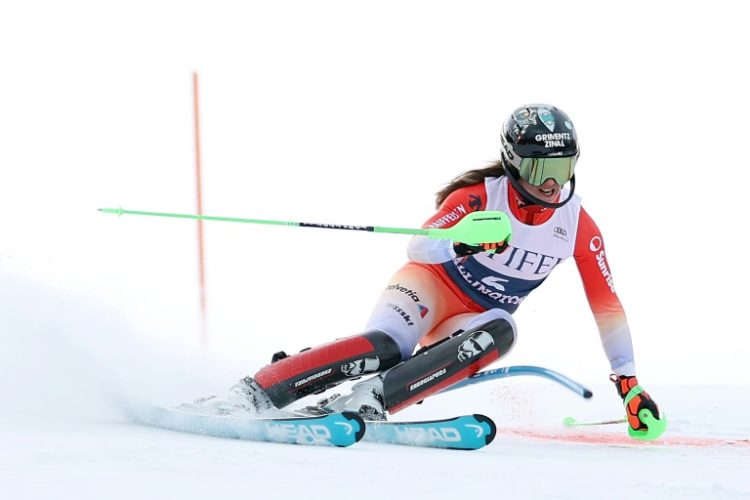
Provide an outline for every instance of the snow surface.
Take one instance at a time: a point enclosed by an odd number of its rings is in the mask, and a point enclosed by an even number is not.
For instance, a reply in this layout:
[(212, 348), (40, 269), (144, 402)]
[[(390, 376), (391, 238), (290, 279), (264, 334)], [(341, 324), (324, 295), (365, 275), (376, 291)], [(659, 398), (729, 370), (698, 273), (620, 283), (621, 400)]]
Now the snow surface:
[[(640, 445), (624, 438), (624, 425), (604, 430), (566, 431), (560, 421), (570, 414), (581, 420), (620, 417), (620, 404), (611, 387), (592, 386), (596, 396), (588, 401), (547, 380), (516, 377), (479, 385), (437, 397), (397, 414), (394, 418), (447, 417), (461, 413), (485, 413), (497, 422), (500, 432), (492, 444), (481, 451), (465, 452), (360, 443), (347, 449), (270, 444), (196, 436), (135, 425), (127, 420), (119, 409), (130, 397), (147, 398), (156, 403), (170, 404), (225, 389), (243, 372), (227, 373), (210, 360), (192, 355), (164, 355), (138, 341), (122, 320), (110, 317), (107, 311), (8, 275), (2, 277), (7, 286), (0, 295), (3, 324), (12, 335), (4, 337), (0, 371), (3, 410), (0, 414), (0, 484), (3, 499), (73, 499), (337, 498), (343, 496), (417, 498), (637, 498), (750, 498), (750, 404), (750, 387), (654, 386), (648, 388), (670, 417), (671, 427), (662, 443)], [(540, 440), (516, 435), (512, 432), (529, 432), (573, 440), (605, 434), (610, 444)], [(662, 444), (669, 439), (690, 445)]]

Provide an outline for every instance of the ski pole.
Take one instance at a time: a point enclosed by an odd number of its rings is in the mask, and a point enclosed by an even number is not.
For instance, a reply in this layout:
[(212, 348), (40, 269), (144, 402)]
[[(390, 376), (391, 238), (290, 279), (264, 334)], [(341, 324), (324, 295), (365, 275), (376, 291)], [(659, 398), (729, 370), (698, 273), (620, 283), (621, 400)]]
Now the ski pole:
[(100, 212), (120, 215), (132, 215), (214, 221), (255, 224), (274, 225), (374, 232), (383, 233), (418, 235), (423, 235), (433, 239), (448, 239), (471, 245), (478, 245), (483, 243), (510, 242), (512, 232), (509, 217), (502, 211), (479, 211), (468, 214), (454, 226), (449, 228), (421, 228), (417, 229), (392, 227), (347, 225), (338, 224), (299, 222), (202, 215), (128, 210), (121, 208), (99, 208)]
[(597, 426), (626, 423), (628, 421), (624, 418), (619, 418), (607, 420), (595, 421), (580, 422), (572, 416), (568, 416), (563, 419), (563, 425), (567, 427), (592, 426)]
[(454, 385), (447, 388), (442, 392), (447, 392), (474, 384), (507, 377), (529, 375), (542, 377), (558, 383), (569, 389), (582, 397), (587, 399), (592, 397), (593, 392), (581, 384), (560, 373), (550, 369), (534, 366), (518, 365), (486, 370), (478, 372), (470, 377), (459, 382)]

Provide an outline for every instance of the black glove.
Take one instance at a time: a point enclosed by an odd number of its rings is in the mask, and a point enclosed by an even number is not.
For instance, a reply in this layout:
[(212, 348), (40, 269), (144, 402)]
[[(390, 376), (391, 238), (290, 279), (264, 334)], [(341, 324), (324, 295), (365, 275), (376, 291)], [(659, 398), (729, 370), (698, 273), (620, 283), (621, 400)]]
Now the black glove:
[[(643, 390), (635, 376), (617, 376), (612, 374), (609, 379), (615, 383), (616, 389), (624, 402), (628, 424), (633, 431), (649, 432), (649, 439), (654, 439), (666, 429), (666, 421), (662, 421), (658, 407), (648, 393)], [(644, 421), (644, 415), (648, 418), (646, 414), (642, 413), (642, 410), (648, 410), (655, 420), (648, 422)], [(657, 426), (653, 423), (661, 423)], [(630, 432), (631, 436), (635, 433)]]
[(480, 252), (489, 252), (498, 254), (506, 250), (508, 246), (506, 241), (501, 242), (483, 243), (476, 245), (470, 245), (459, 242), (454, 242), (454, 250), (457, 256), (467, 256), (476, 254)]

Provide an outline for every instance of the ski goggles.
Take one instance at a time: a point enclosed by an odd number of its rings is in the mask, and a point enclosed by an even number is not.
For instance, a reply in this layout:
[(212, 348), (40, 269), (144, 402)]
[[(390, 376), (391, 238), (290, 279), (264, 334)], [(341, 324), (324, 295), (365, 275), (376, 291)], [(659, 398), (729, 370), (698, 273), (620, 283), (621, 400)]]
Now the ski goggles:
[(574, 174), (574, 169), (577, 159), (576, 155), (567, 157), (539, 158), (521, 158), (520, 165), (518, 169), (520, 177), (529, 183), (535, 186), (541, 186), (547, 179), (551, 178), (561, 186), (571, 179)]

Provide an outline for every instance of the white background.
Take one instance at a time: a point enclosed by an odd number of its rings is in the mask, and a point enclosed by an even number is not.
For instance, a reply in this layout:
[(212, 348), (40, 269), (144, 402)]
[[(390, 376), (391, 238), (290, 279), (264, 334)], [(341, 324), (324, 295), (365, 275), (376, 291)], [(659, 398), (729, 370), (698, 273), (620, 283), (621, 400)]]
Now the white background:
[[(605, 4), (582, 2), (349, 2), (27, 2), (3, 2), (0, 14), (0, 271), (28, 287), (53, 290), (85, 311), (96, 310), (121, 325), (146, 348), (232, 367), (231, 376), (254, 372), (278, 349), (293, 350), (359, 332), (381, 288), (404, 261), (407, 237), (291, 228), (206, 223), (206, 241), (210, 339), (207, 352), (201, 347), (195, 222), (115, 216), (97, 213), (99, 206), (188, 213), (196, 211), (192, 117), (192, 71), (200, 74), (205, 214), (300, 221), (417, 227), (433, 213), (434, 193), (459, 173), (498, 159), (500, 125), (513, 108), (527, 102), (549, 102), (567, 110), (577, 127), (583, 151), (577, 170), (578, 192), (604, 234), (615, 282), (633, 331), (639, 377), (643, 383), (748, 384), (750, 343), (744, 313), (748, 272), (743, 219), (748, 181), (747, 147), (747, 24), (733, 1)], [(545, 365), (591, 384), (604, 382), (609, 371), (573, 261), (563, 264), (516, 314), (521, 338), (507, 363)], [(84, 347), (112, 341), (113, 332), (69, 326)], [(32, 306), (35, 315), (48, 315), (44, 302)], [(24, 334), (0, 325), (2, 337)]]

